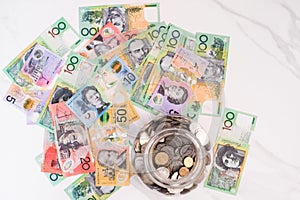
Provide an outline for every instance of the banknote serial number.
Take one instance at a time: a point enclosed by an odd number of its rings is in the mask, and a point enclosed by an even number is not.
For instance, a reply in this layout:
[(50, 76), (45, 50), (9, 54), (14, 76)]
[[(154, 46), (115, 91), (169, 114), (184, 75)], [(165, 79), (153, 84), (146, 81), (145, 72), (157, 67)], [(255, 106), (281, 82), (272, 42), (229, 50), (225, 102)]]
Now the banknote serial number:
[(226, 120), (223, 122), (223, 126), (222, 129), (231, 130), (232, 124), (233, 126), (233, 121), (231, 121), (235, 118), (235, 114), (232, 112), (227, 112), (225, 116)]

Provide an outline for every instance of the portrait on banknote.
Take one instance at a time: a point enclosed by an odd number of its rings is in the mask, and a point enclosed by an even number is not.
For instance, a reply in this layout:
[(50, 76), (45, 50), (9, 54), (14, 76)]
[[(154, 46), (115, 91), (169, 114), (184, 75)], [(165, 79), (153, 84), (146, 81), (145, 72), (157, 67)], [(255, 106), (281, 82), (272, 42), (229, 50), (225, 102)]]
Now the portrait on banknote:
[(112, 167), (116, 165), (119, 168), (126, 169), (126, 150), (120, 153), (118, 151), (114, 150), (102, 150), (100, 151), (99, 151), (97, 156), (97, 160), (99, 163), (101, 165), (105, 167)]
[(70, 158), (72, 150), (77, 150), (81, 147), (88, 145), (87, 140), (84, 140), (83, 136), (82, 135), (84, 132), (84, 128), (80, 126), (81, 125), (71, 121), (67, 121), (59, 126), (60, 129), (56, 130), (57, 137), (58, 141), (58, 144), (60, 155), (62, 159), (66, 159)]
[(211, 44), (211, 49), (207, 52), (210, 57), (218, 59), (222, 59), (223, 55), (224, 47), (224, 43), (222, 39), (217, 37), (214, 37), (213, 42), (212, 46)]
[(211, 171), (206, 182), (206, 186), (220, 190), (226, 191), (232, 193), (236, 193), (238, 186), (240, 178), (246, 158), (247, 153), (247, 149), (226, 143), (222, 142), (216, 144), (214, 156), (215, 158)]
[(245, 154), (245, 152), (235, 148), (229, 145), (219, 145), (216, 155), (216, 165), (221, 168), (225, 170), (226, 170), (230, 169), (239, 171), (240, 168), (244, 160)]
[(224, 71), (224, 65), (219, 62), (220, 63), (216, 63), (210, 62), (209, 63), (205, 69), (203, 75), (201, 76), (201, 80), (211, 82), (216, 82), (220, 83), (223, 79)]
[(111, 142), (106, 142), (102, 144), (97, 148), (96, 165), (96, 186), (104, 186), (115, 185), (120, 186), (129, 184), (129, 151), (128, 146), (124, 145), (119, 145), (115, 143)]
[(110, 22), (115, 26), (116, 26), (119, 31), (122, 32), (126, 31), (128, 30), (127, 17), (126, 10), (125, 8), (117, 7), (108, 7), (110, 8), (103, 9), (103, 19), (105, 24), (108, 24), (106, 23)]
[(73, 93), (68, 87), (61, 87), (57, 86), (55, 91), (51, 100), (51, 104), (57, 103), (61, 102), (66, 101), (72, 97)]
[(67, 105), (84, 124), (88, 127), (89, 127), (108, 109), (111, 105), (111, 103), (106, 101), (104, 97), (104, 93), (99, 91), (94, 85), (89, 85), (81, 88), (72, 98), (67, 101)]
[(160, 81), (151, 98), (148, 104), (151, 107), (157, 110), (167, 114), (170, 114), (171, 111), (177, 114), (181, 114), (185, 107), (188, 101), (189, 97), (191, 97), (192, 92), (190, 87), (185, 83), (181, 81), (174, 81), (169, 78), (170, 77), (164, 76), (163, 76)]
[(147, 39), (134, 39), (129, 42), (127, 49), (128, 54), (127, 54), (130, 60), (133, 65), (133, 68), (137, 68), (148, 54), (150, 49), (151, 49), (151, 45), (148, 43)]

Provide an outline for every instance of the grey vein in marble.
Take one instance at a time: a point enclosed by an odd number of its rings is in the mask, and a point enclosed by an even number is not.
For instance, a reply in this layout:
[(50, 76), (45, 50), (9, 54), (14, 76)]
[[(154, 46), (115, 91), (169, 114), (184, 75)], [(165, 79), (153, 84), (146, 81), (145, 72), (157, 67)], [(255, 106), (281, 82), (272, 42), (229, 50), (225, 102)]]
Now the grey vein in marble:
[[(226, 6), (218, 0), (214, 0), (214, 2), (220, 6), (223, 10), (228, 12), (235, 16), (239, 17), (248, 21), (255, 25), (256, 25), (267, 31), (272, 37), (278, 48), (282, 53), (282, 55), (284, 55), (288, 65), (284, 63), (277, 58), (276, 59), (276, 54), (274, 54), (269, 50), (260, 45), (252, 39), (250, 37), (243, 29), (242, 32), (246, 34), (246, 38), (247, 36), (252, 42), (266, 53), (273, 58), (282, 65), (286, 67), (296, 78), (300, 79), (300, 66), (297, 60), (295, 55), (292, 50), (294, 48), (298, 49), (298, 45), (295, 46), (295, 43), (292, 42), (291, 44), (283, 39), (280, 35), (276, 34), (270, 27), (256, 20), (242, 14), (238, 13), (238, 12), (231, 9)], [(300, 21), (296, 14), (285, 4), (281, 2), (281, 6), (285, 8), (289, 13), (291, 18), (292, 18), (293, 25), (290, 31), (290, 34), (292, 41), (297, 40), (299, 40), (299, 33), (298, 35), (299, 30), (296, 23), (298, 21)]]

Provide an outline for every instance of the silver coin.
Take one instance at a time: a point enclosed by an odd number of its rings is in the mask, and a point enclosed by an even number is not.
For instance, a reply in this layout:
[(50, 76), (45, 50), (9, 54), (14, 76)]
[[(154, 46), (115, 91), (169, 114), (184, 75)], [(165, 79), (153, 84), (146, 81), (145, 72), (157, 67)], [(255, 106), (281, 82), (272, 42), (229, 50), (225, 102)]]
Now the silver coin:
[(143, 145), (147, 143), (148, 143), (148, 142), (150, 139), (149, 134), (148, 136), (147, 132), (142, 132), (140, 135), (140, 144)]
[(193, 145), (193, 144), (191, 140), (185, 137), (181, 137), (182, 145), (182, 146), (185, 145)]
[(179, 170), (183, 165), (182, 161), (178, 160), (175, 160), (171, 162), (170, 167), (172, 172), (175, 172)]
[(144, 173), (145, 171), (145, 167), (144, 160), (143, 156), (139, 156), (134, 159), (134, 163), (135, 169), (137, 173)]
[(141, 151), (141, 145), (139, 140), (137, 138), (134, 143), (134, 150), (136, 153), (140, 153)]
[(195, 154), (195, 149), (193, 145), (186, 145), (182, 146), (180, 150), (180, 154), (183, 158), (188, 156), (194, 158)]
[(171, 138), (169, 137), (166, 138), (166, 144), (167, 144), (175, 148), (182, 146), (183, 142), (182, 144), (182, 140), (181, 137), (177, 136), (175, 136)]
[(175, 151), (174, 153), (174, 148), (171, 146), (167, 145), (163, 147), (159, 150), (162, 151), (168, 154), (170, 160), (172, 160), (175, 154), (174, 155)]
[(157, 171), (160, 177), (164, 179), (168, 179), (169, 175), (170, 177), (170, 172), (168, 168), (164, 167), (160, 167), (156, 169), (158, 170)]
[(165, 143), (158, 143), (155, 148), (156, 150), (160, 151), (161, 148), (165, 146)]

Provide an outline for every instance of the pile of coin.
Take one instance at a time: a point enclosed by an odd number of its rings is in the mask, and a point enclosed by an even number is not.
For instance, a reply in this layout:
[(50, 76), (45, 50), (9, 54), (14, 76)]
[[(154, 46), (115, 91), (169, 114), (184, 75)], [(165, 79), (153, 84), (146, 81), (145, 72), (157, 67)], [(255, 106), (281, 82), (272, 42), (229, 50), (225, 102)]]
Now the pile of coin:
[[(204, 176), (204, 170), (210, 161), (210, 155), (208, 152), (208, 138), (197, 138), (197, 134), (200, 130), (194, 128), (194, 122), (182, 116), (172, 115), (168, 115), (159, 117), (151, 121), (142, 128), (135, 139), (133, 149), (133, 166), (141, 180), (151, 189), (153, 189), (167, 195), (185, 194), (197, 187), (198, 183), (201, 182)], [(204, 140), (207, 144), (202, 144)]]

